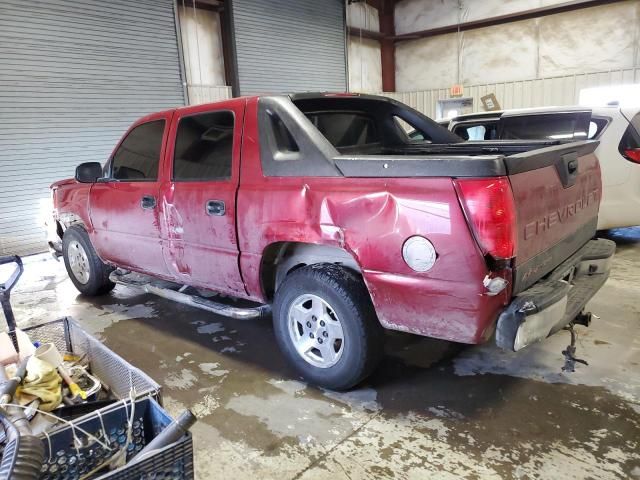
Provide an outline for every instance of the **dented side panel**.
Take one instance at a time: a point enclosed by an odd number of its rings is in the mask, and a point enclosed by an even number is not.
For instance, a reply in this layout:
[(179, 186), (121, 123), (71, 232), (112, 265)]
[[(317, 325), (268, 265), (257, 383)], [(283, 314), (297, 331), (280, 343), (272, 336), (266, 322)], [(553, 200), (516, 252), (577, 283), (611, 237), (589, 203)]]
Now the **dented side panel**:
[(54, 190), (53, 197), (54, 207), (53, 214), (54, 220), (59, 221), (65, 229), (72, 225), (81, 224), (90, 232), (93, 228), (88, 214), (89, 196), (91, 184), (82, 184), (70, 179), (69, 181), (59, 182), (51, 186)]
[[(174, 111), (168, 111), (153, 114), (139, 120), (131, 126), (114, 150), (114, 153), (131, 130), (142, 123), (158, 120), (164, 120), (165, 124), (157, 179), (150, 181), (131, 181), (127, 180), (98, 182), (91, 187), (89, 211), (94, 229), (89, 234), (92, 244), (103, 260), (117, 266), (126, 267), (142, 272), (167, 278), (169, 273), (163, 256), (161, 238), (161, 212), (157, 203), (161, 184), (163, 180), (161, 173), (165, 156), (165, 147), (168, 140), (170, 123)], [(152, 208), (142, 208), (142, 197), (152, 197), (157, 205)]]
[[(416, 178), (374, 179), (334, 177), (264, 177), (261, 173), (256, 120), (256, 104), (250, 100), (247, 108), (240, 188), (238, 196), (238, 229), (241, 267), (247, 290), (253, 299), (264, 300), (260, 282), (260, 264), (263, 252), (271, 243), (286, 241), (331, 245), (342, 248), (351, 254), (360, 266), (382, 325), (388, 328), (468, 343), (478, 343), (490, 335), (499, 310), (509, 300), (509, 289), (496, 296), (487, 296), (482, 281), (488, 273), (485, 262), (470, 233), (450, 178)], [(438, 258), (430, 272), (418, 273), (410, 269), (402, 259), (402, 245), (411, 235), (422, 235), (429, 239), (437, 250)]]
[[(201, 105), (184, 108), (177, 111), (172, 120), (162, 176), (166, 181), (161, 185), (160, 197), (161, 223), (163, 250), (169, 271), (178, 282), (198, 287), (207, 288), (236, 296), (245, 296), (246, 292), (239, 270), (236, 231), (236, 194), (238, 186), (245, 99), (233, 99), (213, 105)], [(172, 178), (176, 136), (180, 119), (194, 115), (217, 111), (232, 111), (235, 119), (232, 153), (232, 165), (230, 178), (226, 179), (202, 181), (177, 181)], [(224, 212), (220, 216), (207, 213), (207, 204), (212, 201), (224, 204)]]

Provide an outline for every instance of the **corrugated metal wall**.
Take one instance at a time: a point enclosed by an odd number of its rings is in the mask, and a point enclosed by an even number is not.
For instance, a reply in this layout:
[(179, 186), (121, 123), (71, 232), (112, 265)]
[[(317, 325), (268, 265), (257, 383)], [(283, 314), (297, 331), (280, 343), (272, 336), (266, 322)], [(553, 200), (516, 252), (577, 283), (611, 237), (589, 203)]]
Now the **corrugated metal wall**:
[(259, 93), (273, 93), (303, 91), (346, 91), (346, 75), (344, 5), (344, 0), (295, 0), (232, 0), (232, 6), (240, 93), (244, 95)]
[(144, 114), (185, 103), (181, 79), (174, 15), (173, 0), (110, 0), (86, 0), (79, 2), (60, 0), (1, 0), (0, 12), (0, 254), (26, 254), (46, 250), (41, 221), (48, 204), (50, 182), (73, 175), (75, 166), (84, 161), (105, 161), (119, 138), (133, 120)]
[[(573, 105), (578, 104), (580, 89), (591, 87), (640, 83), (640, 68), (636, 68), (574, 75), (541, 79), (472, 86), (464, 86), (464, 92), (463, 97), (473, 97), (473, 111), (483, 111), (481, 97), (491, 93), (495, 94), (500, 105), (504, 109), (565, 105)], [(449, 89), (423, 90), (425, 91), (384, 93), (382, 94), (396, 99), (413, 107), (432, 118), (436, 118), (438, 100), (449, 99), (450, 95)]]

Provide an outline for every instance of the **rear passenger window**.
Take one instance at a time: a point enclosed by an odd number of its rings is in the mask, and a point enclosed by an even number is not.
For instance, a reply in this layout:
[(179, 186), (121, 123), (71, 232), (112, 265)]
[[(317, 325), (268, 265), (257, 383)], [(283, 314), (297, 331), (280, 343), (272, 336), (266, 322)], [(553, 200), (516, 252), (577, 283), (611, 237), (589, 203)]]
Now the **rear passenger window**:
[(179, 121), (175, 148), (173, 168), (173, 180), (178, 181), (200, 181), (229, 179), (231, 175), (234, 123), (234, 114), (229, 111), (219, 111), (194, 115), (183, 118)]
[(120, 180), (137, 181), (150, 181), (157, 180), (160, 155), (165, 124), (163, 119), (142, 124), (132, 129), (120, 145), (114, 155), (112, 163), (112, 178)]

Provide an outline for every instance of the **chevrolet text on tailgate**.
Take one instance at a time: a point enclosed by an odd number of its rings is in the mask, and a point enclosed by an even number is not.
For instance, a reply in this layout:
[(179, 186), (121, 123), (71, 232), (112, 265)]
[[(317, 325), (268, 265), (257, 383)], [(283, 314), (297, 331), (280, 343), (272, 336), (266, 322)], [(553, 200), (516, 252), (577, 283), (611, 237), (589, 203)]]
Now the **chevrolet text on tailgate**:
[[(341, 94), (299, 94), (242, 98), (160, 112), (138, 120), (124, 136), (105, 165), (93, 162), (78, 165), (75, 178), (53, 183), (54, 219), (49, 245), (63, 255), (67, 270), (77, 290), (87, 295), (105, 294), (117, 283), (135, 285), (150, 292), (223, 315), (244, 319), (272, 315), (277, 342), (290, 363), (309, 381), (331, 389), (348, 389), (365, 378), (375, 367), (382, 354), (385, 328), (475, 345), (493, 338), (504, 349), (517, 351), (565, 327), (585, 322), (584, 306), (607, 279), (615, 247), (612, 241), (594, 239), (601, 192), (600, 171), (593, 140), (564, 144), (552, 141), (465, 142), (413, 109), (384, 97)], [(224, 302), (230, 295), (245, 302)]]

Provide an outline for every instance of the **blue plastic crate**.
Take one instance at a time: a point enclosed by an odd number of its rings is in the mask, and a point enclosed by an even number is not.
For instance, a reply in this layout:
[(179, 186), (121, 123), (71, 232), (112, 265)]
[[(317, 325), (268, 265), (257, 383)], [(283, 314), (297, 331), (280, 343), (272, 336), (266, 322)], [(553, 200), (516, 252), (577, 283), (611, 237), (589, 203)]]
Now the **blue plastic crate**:
[[(45, 446), (45, 462), (42, 467), (41, 480), (77, 480), (112, 456), (115, 452), (126, 444), (129, 418), (132, 406), (131, 401), (124, 401), (96, 411), (73, 422), (73, 426), (60, 427), (41, 437)], [(90, 477), (97, 479), (128, 480), (170, 480), (193, 479), (193, 451), (191, 434), (187, 432), (180, 440), (148, 456), (143, 460), (130, 466), (126, 465), (116, 470), (103, 470)], [(152, 397), (136, 400), (131, 440), (127, 447), (127, 459), (131, 458), (173, 421), (165, 410)], [(79, 427), (109, 445), (114, 449), (110, 451), (74, 427)]]

